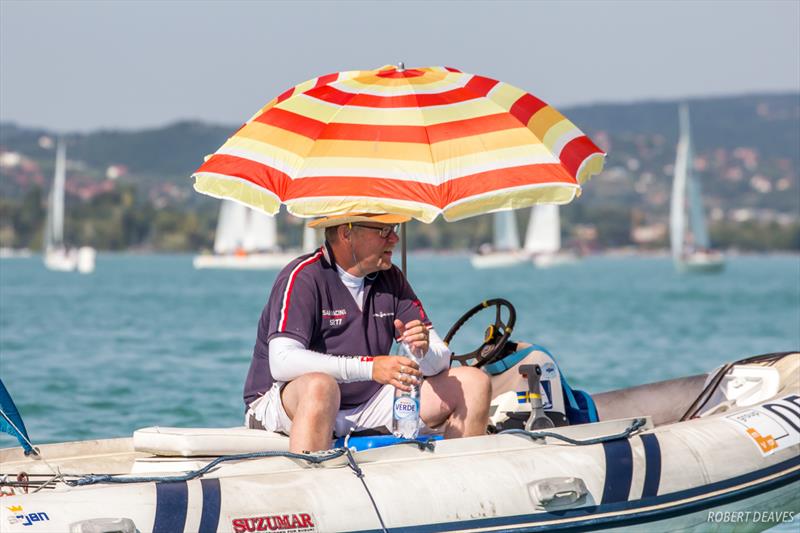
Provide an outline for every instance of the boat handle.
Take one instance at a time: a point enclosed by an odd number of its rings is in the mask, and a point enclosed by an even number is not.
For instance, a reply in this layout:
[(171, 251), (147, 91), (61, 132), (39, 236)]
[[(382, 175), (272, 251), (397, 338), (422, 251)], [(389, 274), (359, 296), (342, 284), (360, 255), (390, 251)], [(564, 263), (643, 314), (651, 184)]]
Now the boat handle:
[(120, 517), (122, 518), (93, 518), (70, 524), (70, 533), (138, 533), (138, 529), (130, 518)]
[(574, 505), (583, 503), (588, 495), (588, 490), (585, 483), (581, 478), (575, 477), (552, 477), (535, 481), (529, 484), (529, 492), (538, 502), (544, 506), (555, 506)]

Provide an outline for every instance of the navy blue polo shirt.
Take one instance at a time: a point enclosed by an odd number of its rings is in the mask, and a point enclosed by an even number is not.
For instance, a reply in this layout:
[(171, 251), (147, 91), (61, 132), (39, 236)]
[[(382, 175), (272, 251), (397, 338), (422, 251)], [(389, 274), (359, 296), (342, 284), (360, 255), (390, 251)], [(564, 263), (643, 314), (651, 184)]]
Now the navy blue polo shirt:
[[(396, 334), (393, 322), (397, 318), (406, 323), (417, 318), (429, 326), (430, 322), (421, 304), (399, 268), (395, 266), (365, 278), (363, 307), (360, 311), (352, 295), (341, 280), (327, 244), (312, 254), (301, 256), (288, 264), (277, 276), (267, 303), (260, 318), (253, 356), (244, 387), (244, 401), (247, 406), (271, 388), (274, 381), (269, 368), (269, 342), (273, 337), (283, 336), (298, 340), (306, 349), (338, 356), (368, 356), (389, 354)], [(382, 385), (373, 380), (339, 384), (341, 392), (341, 409), (351, 408), (366, 402)]]

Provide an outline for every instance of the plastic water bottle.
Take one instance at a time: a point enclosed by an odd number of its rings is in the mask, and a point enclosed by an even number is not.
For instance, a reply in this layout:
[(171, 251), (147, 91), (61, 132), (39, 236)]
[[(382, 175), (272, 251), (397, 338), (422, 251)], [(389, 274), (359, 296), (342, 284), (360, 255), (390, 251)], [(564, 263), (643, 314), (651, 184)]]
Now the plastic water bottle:
[[(411, 391), (404, 391), (395, 387), (393, 407), (393, 417), (392, 432), (396, 437), (409, 439), (413, 439), (418, 436), (420, 415), (420, 393), (421, 381), (417, 384), (411, 384)], [(418, 363), (417, 358), (413, 355), (408, 347), (405, 343), (400, 343), (405, 355), (414, 361)]]

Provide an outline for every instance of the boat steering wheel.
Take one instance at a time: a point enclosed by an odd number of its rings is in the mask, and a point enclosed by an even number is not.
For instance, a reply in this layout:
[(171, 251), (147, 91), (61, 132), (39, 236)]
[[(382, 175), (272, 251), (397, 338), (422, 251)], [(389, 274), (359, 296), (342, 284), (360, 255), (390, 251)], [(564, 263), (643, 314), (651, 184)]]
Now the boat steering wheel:
[[(514, 306), (507, 300), (500, 298), (494, 298), (480, 303), (469, 310), (457, 320), (448, 332), (443, 340), (447, 345), (463, 325), (481, 311), (492, 307), (496, 308), (496, 315), (494, 323), (488, 326), (485, 333), (483, 343), (474, 351), (458, 355), (453, 353), (452, 360), (458, 361), (461, 365), (479, 368), (493, 361), (502, 354), (512, 332), (516, 319), (516, 312)], [(504, 323), (501, 316), (501, 312), (504, 307), (509, 311), (508, 321)]]

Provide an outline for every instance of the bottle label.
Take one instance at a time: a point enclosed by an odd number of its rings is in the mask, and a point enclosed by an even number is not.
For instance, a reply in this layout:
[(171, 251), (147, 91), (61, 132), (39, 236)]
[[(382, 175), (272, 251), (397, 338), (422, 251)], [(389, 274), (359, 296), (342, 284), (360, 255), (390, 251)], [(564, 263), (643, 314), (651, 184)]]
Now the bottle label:
[(416, 417), (418, 412), (418, 405), (415, 399), (408, 396), (399, 396), (394, 401), (394, 418), (400, 420)]

